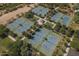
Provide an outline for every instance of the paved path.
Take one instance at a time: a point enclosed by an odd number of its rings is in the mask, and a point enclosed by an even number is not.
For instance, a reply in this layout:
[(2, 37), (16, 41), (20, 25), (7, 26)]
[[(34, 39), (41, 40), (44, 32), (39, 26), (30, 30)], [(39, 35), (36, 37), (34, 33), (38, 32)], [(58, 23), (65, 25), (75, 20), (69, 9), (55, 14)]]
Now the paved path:
[(20, 40), (24, 40), (26, 37), (25, 36)]
[[(70, 47), (67, 47), (66, 49), (66, 53), (64, 53), (64, 56), (67, 56), (70, 50)], [(70, 39), (72, 43), (74, 37), (74, 36), (73, 35)], [(70, 46), (70, 43), (67, 44)]]
[(68, 56), (79, 56), (79, 52), (77, 51), (75, 50), (77, 49), (71, 48), (68, 54)]
[(52, 28), (55, 28), (56, 24), (53, 22), (48, 21), (46, 17), (44, 18), (42, 18), (36, 15), (33, 15), (36, 17), (45, 21), (45, 23), (48, 22), (52, 24), (53, 24)]
[(16, 39), (9, 35), (8, 36), (12, 41), (16, 41)]
[(32, 7), (28, 7), (27, 5), (23, 7), (16, 10), (3, 15), (3, 16), (0, 17), (0, 24), (3, 24), (4, 25), (8, 23), (11, 19), (11, 18), (15, 17), (15, 19), (17, 15), (23, 13), (27, 12), (32, 9)]
[(79, 12), (79, 9), (74, 11), (75, 13), (78, 12)]

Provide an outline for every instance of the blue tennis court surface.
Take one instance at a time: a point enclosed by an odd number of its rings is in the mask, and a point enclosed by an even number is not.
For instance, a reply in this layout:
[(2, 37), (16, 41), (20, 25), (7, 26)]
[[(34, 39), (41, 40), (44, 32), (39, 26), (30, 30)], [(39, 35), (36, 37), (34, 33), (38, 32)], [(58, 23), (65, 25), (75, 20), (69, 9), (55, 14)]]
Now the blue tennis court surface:
[[(56, 47), (58, 43), (61, 38), (60, 36), (55, 33), (54, 33), (51, 31), (47, 29), (43, 28), (42, 29), (41, 28), (39, 32), (36, 32), (36, 34), (32, 36), (35, 38), (29, 40), (29, 44), (30, 42), (33, 46), (35, 48), (39, 51), (45, 55), (50, 56), (48, 55), (52, 55), (54, 50), (55, 50), (55, 46)], [(47, 38), (47, 40), (44, 39)]]
[(49, 11), (49, 9), (47, 8), (41, 7), (43, 6), (39, 6), (35, 8), (31, 11), (34, 13), (38, 15), (41, 15), (43, 18)]
[(18, 36), (22, 36), (22, 33), (28, 30), (33, 24), (32, 22), (28, 21), (29, 20), (22, 18), (18, 18), (20, 19), (15, 19), (17, 20), (13, 21), (13, 23), (8, 24), (7, 28), (11, 30), (9, 31), (11, 31), (18, 35)]
[(52, 34), (48, 34), (47, 38), (47, 42), (46, 40), (42, 45), (40, 49), (40, 51), (47, 55), (47, 56), (52, 55), (58, 43), (61, 38), (56, 34), (54, 33), (50, 33)]
[(57, 13), (52, 17), (51, 18), (52, 21), (58, 22), (63, 25), (69, 26), (70, 22), (71, 24), (71, 20), (70, 16), (65, 15), (61, 13)]
[(45, 35), (46, 36), (48, 32), (48, 30), (43, 28), (42, 30), (41, 28), (39, 32), (36, 32), (36, 34), (32, 36), (34, 37), (34, 38), (30, 40), (30, 43), (35, 47), (36, 47), (41, 44), (44, 39)]

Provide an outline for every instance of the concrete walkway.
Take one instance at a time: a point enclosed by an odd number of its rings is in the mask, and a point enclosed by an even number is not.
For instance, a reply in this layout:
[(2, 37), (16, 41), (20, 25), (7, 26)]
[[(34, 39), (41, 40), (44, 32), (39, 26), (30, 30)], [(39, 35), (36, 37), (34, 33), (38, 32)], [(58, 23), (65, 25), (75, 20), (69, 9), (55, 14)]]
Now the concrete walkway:
[(25, 36), (20, 40), (24, 40), (26, 37)]
[(45, 21), (46, 24), (47, 22), (53, 24), (52, 28), (55, 28), (56, 24), (53, 22), (51, 22), (45, 19), (48, 19), (45, 17), (46, 18), (42, 18), (36, 15), (33, 15), (36, 17)]
[(13, 41), (14, 41), (15, 43), (16, 39), (9, 35), (8, 34), (8, 38), (9, 38)]
[[(64, 56), (67, 56), (69, 52), (70, 48), (71, 47), (67, 47), (66, 49), (66, 53), (64, 53)], [(73, 35), (70, 39), (71, 43), (72, 42), (74, 37)], [(70, 46), (70, 42), (69, 41), (68, 46)]]

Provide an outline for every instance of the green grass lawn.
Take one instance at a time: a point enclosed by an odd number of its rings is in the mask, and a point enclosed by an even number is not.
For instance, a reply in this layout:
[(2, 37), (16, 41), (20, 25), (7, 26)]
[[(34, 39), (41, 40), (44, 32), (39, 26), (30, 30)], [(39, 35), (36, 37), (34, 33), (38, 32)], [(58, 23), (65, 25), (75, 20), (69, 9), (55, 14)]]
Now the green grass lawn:
[(7, 37), (4, 39), (0, 40), (0, 45), (7, 48), (9, 45), (13, 43), (13, 41)]
[(71, 47), (72, 47), (79, 50), (79, 39), (76, 38), (75, 37), (71, 43)]

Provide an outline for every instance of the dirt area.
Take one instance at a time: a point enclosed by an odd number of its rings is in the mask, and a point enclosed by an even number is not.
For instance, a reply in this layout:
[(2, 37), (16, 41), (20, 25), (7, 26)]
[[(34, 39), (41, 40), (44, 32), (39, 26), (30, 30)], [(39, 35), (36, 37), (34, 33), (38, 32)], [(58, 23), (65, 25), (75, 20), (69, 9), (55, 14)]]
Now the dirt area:
[(73, 23), (73, 25), (72, 23), (70, 27), (75, 30), (79, 30), (79, 24)]
[(11, 21), (12, 18), (16, 18), (17, 15), (23, 13), (27, 12), (33, 8), (27, 6), (27, 5), (23, 7), (16, 10), (12, 12), (10, 12), (6, 14), (4, 14), (4, 15), (0, 17), (0, 24), (6, 25), (4, 24), (6, 24), (10, 21)]

